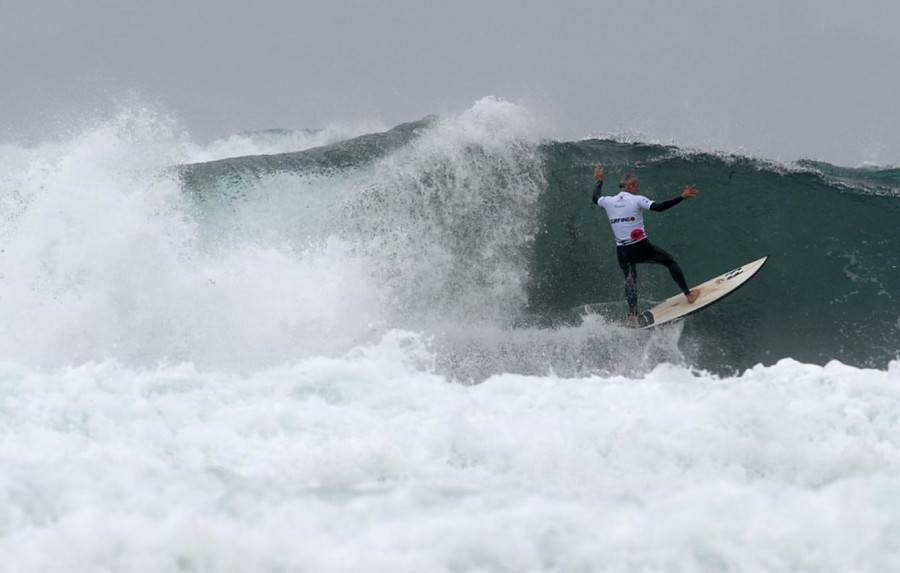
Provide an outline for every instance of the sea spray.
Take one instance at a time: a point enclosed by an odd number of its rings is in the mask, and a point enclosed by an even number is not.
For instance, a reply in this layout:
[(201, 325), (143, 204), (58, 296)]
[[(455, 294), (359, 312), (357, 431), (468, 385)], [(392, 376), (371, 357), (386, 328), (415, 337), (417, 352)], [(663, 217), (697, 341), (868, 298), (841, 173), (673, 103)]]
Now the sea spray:
[(249, 239), (227, 243), (209, 240), (189, 196), (184, 193), (171, 165), (190, 156), (179, 133), (165, 130), (166, 120), (127, 114), (59, 142), (5, 156), (11, 176), (4, 181), (3, 203), (6, 208), (2, 235), (0, 309), (3, 356), (37, 366), (56, 367), (113, 357), (133, 366), (192, 361), (202, 367), (248, 369), (310, 355), (340, 353), (368, 338), (370, 325), (381, 323), (379, 293), (364, 286), (371, 272), (366, 261), (347, 253), (351, 249), (338, 238), (320, 237), (296, 248), (282, 236), (271, 244)]
[(536, 233), (539, 219), (536, 203), (545, 186), (536, 135), (532, 132), (531, 121), (522, 109), (502, 101), (486, 99), (458, 118), (437, 123), (412, 144), (374, 165), (370, 184), (347, 201), (348, 215), (347, 227), (364, 239), (368, 256), (379, 261), (393, 298), (393, 311), (400, 321), (412, 320), (424, 323), (450, 318), (462, 322), (486, 322), (499, 325), (512, 325), (525, 306), (525, 288), (528, 278), (528, 246)]

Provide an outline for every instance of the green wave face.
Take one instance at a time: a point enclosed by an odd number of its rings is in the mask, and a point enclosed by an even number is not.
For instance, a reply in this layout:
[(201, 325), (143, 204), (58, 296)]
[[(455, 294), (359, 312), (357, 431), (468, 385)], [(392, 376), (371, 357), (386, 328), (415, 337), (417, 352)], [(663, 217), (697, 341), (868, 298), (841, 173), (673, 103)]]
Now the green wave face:
[[(622, 295), (621, 275), (615, 263), (614, 242), (603, 211), (590, 205), (592, 165), (603, 165), (608, 173), (605, 193), (617, 193), (615, 182), (622, 173), (633, 172), (641, 178), (643, 194), (660, 201), (678, 195), (686, 185), (696, 184), (701, 194), (664, 213), (648, 213), (645, 219), (650, 239), (676, 256), (691, 284), (698, 284), (729, 269), (767, 254), (771, 257), (759, 277), (733, 298), (695, 316), (686, 324), (686, 334), (698, 342), (701, 366), (718, 369), (728, 365), (738, 368), (788, 357), (819, 364), (834, 359), (858, 365), (882, 367), (897, 355), (900, 320), (900, 173), (896, 170), (853, 170), (818, 164), (782, 166), (748, 158), (684, 152), (676, 148), (597, 141), (558, 143), (545, 146), (547, 180), (551, 182), (543, 198), (545, 227), (535, 246), (533, 303), (547, 315), (593, 300), (614, 300)], [(643, 299), (659, 300), (677, 292), (664, 268), (642, 266), (639, 291)]]

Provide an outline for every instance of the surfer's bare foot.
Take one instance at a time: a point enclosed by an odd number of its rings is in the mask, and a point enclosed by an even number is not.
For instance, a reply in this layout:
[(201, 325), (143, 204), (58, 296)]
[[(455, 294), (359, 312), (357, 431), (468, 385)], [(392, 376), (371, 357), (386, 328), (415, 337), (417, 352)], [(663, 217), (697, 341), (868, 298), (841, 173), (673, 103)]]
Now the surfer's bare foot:
[(687, 298), (689, 303), (692, 304), (697, 300), (700, 295), (700, 290), (698, 289), (693, 289), (686, 295), (685, 295)]
[(636, 327), (639, 325), (639, 321), (638, 316), (634, 315), (626, 317), (626, 322), (629, 326)]

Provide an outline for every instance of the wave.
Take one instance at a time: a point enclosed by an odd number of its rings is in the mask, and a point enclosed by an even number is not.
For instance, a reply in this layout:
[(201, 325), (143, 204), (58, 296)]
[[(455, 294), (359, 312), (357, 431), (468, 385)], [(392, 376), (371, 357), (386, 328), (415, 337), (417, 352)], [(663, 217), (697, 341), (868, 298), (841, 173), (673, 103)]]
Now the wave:
[[(224, 163), (243, 175), (269, 173), (274, 159), (279, 173), (290, 172), (299, 178), (330, 169), (340, 169), (339, 177), (374, 165), (356, 190), (331, 196), (373, 242), (410, 266), (389, 271), (399, 276), (398, 305), (431, 308), (441, 317), (453, 312), (463, 321), (485, 314), (502, 326), (572, 327), (595, 313), (614, 323), (621, 313), (622, 283), (608, 226), (590, 202), (593, 165), (603, 165), (610, 174), (634, 172), (640, 175), (645, 193), (657, 200), (675, 196), (685, 184), (697, 184), (702, 195), (667, 213), (648, 217), (649, 234), (679, 259), (691, 283), (696, 284), (747, 261), (769, 254), (771, 263), (752, 285), (738, 296), (687, 321), (684, 332), (695, 366), (712, 370), (737, 369), (786, 357), (819, 364), (835, 359), (862, 366), (882, 366), (896, 355), (900, 316), (896, 225), (900, 177), (898, 169), (842, 168), (810, 160), (786, 165), (744, 156), (686, 150), (673, 146), (603, 140), (568, 142), (504, 139), (485, 134), (466, 141), (450, 141), (436, 151), (433, 141), (443, 139), (444, 125), (434, 119), (406, 125), (365, 139), (367, 154), (358, 153), (359, 140), (297, 154), (229, 160)], [(640, 285), (645, 307), (674, 293), (667, 273), (643, 270)], [(221, 166), (199, 165), (187, 167), (186, 189), (210, 189), (194, 184), (193, 176), (215, 172)], [(260, 195), (281, 192), (261, 181), (253, 186)], [(463, 313), (447, 301), (478, 300)], [(245, 181), (229, 189), (248, 192)], [(402, 164), (404, 176), (391, 178)], [(436, 279), (426, 290), (429, 273)]]
[[(741, 155), (682, 149), (676, 146), (603, 139), (564, 142), (543, 139), (526, 109), (489, 97), (455, 118), (432, 117), (298, 151), (253, 154), (200, 162), (208, 157), (175, 136), (136, 138), (134, 124), (98, 130), (45, 149), (3, 151), (4, 257), (0, 313), (6, 325), (0, 352), (28, 363), (57, 365), (110, 357), (136, 364), (190, 360), (206, 368), (249, 369), (320, 355), (337, 355), (398, 329), (422, 333), (434, 348), (435, 367), (461, 380), (479, 380), (498, 372), (571, 375), (645, 372), (663, 361), (728, 374), (785, 357), (819, 365), (835, 359), (856, 366), (882, 368), (897, 355), (900, 324), (897, 219), (900, 172), (895, 168), (845, 168), (812, 161), (783, 164)], [(663, 214), (648, 214), (648, 235), (675, 256), (693, 285), (766, 254), (771, 258), (762, 273), (739, 294), (676, 325), (647, 333), (623, 328), (624, 296), (611, 233), (598, 208), (590, 205), (594, 165), (603, 165), (613, 182), (624, 171), (640, 175), (643, 192), (654, 199), (668, 199), (689, 183), (699, 186), (701, 195)], [(667, 272), (641, 268), (640, 303), (645, 308), (675, 293)], [(273, 140), (265, 138), (256, 151), (272, 151)]]

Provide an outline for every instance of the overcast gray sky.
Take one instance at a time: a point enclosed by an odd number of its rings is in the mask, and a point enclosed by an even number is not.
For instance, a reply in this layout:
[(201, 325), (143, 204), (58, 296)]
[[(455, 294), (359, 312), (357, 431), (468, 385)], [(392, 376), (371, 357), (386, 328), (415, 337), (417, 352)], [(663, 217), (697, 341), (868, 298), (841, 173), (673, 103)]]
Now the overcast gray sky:
[(3, 78), (0, 141), (45, 137), (48, 130), (87, 114), (103, 114), (113, 100), (131, 99), (169, 111), (198, 140), (254, 129), (315, 127), (380, 121), (387, 126), (433, 114), (457, 114), (484, 96), (497, 96), (526, 107), (554, 127), (551, 134), (563, 140), (621, 132), (685, 146), (747, 152), (775, 159), (817, 158), (847, 166), (866, 161), (900, 165), (900, 3), (895, 0), (615, 0), (516, 1), (512, 0), (246, 0), (0, 0), (0, 74)]

